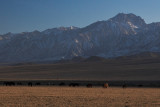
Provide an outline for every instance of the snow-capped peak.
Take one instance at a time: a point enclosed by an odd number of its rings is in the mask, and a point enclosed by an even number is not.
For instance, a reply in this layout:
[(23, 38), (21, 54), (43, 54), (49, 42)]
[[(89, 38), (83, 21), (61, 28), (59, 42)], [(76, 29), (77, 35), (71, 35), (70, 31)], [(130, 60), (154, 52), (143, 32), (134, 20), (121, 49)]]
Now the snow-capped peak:
[(118, 14), (114, 17), (109, 20), (111, 20), (117, 22), (123, 23), (127, 23), (133, 28), (138, 28), (146, 26), (146, 24), (144, 20), (139, 16), (137, 16), (131, 13), (129, 14), (120, 13)]
[(62, 27), (50, 29), (40, 32), (38, 31), (14, 34), (14, 36), (10, 36), (13, 34), (0, 35), (0, 62), (24, 62), (39, 61), (54, 60), (63, 59), (61, 58), (67, 59), (72, 58), (76, 56), (81, 56), (85, 57), (94, 56), (114, 57), (134, 54), (142, 52), (149, 52), (153, 51), (156, 52), (160, 52), (160, 23), (146, 24), (142, 18), (133, 14), (127, 14), (121, 13), (106, 21), (99, 21), (88, 26), (83, 28), (78, 28), (73, 26), (67, 27)]

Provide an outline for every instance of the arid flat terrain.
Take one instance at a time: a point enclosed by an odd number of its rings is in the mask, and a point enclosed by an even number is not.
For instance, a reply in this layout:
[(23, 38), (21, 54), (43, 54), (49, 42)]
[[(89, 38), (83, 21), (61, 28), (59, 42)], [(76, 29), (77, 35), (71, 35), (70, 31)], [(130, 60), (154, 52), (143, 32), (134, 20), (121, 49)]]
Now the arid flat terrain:
[(159, 107), (160, 105), (160, 89), (158, 88), (125, 88), (127, 89), (110, 87), (109, 88), (95, 87), (91, 88), (83, 87), (43, 87), (39, 86), (39, 87), (10, 86), (1, 86), (0, 89), (0, 106), (3, 107), (15, 107), (19, 106), (19, 107), (23, 106), (28, 107)]
[(52, 79), (56, 79), (68, 80), (66, 79), (73, 80), (145, 80), (149, 81), (154, 80), (160, 80), (160, 60), (158, 59), (144, 59), (138, 58), (134, 59), (130, 59), (126, 58), (128, 59), (116, 59), (110, 60), (110, 59), (102, 61), (80, 62), (61, 63), (49, 64), (33, 64), (27, 65), (27, 64), (7, 66), (0, 66), (0, 79), (8, 80), (9, 79), (21, 79), (19, 80), (25, 79), (29, 80), (34, 79), (40, 80), (45, 79), (51, 80)]

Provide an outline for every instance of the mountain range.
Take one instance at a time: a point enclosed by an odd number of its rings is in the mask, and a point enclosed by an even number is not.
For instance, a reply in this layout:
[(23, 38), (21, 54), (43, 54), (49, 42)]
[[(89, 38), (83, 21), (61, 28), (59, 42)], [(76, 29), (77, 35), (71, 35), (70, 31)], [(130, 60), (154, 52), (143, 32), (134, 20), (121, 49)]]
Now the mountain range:
[(126, 56), (138, 54), (148, 52), (160, 52), (160, 22), (147, 24), (145, 22), (142, 18), (131, 13), (129, 14), (119, 13), (114, 17), (107, 20), (101, 21), (96, 22), (87, 26), (83, 28), (73, 27), (75, 26), (67, 27), (62, 27), (50, 29), (45, 30), (41, 32), (39, 31), (27, 32), (17, 33), (19, 34), (8, 33), (0, 36), (0, 62), (3, 63), (32, 62), (37, 61), (51, 61), (65, 59), (71, 59), (75, 57), (83, 57), (98, 56), (106, 58), (114, 58), (122, 56)]

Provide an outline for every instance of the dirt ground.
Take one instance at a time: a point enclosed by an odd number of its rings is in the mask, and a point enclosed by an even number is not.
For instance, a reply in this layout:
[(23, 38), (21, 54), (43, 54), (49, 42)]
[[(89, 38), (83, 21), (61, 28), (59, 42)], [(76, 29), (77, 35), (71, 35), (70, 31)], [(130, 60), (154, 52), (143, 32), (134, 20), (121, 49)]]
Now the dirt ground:
[(160, 61), (156, 63), (149, 60), (145, 61), (141, 60), (142, 61), (137, 60), (131, 61), (133, 60), (110, 60), (112, 61), (96, 62), (90, 62), (74, 63), (70, 63), (50, 64), (40, 64), (26, 65), (6, 66), (0, 66), (0, 80), (11, 80), (9, 79), (16, 80), (24, 80), (22, 79), (31, 80), (33, 79), (38, 80), (60, 80), (58, 79), (65, 80), (137, 80), (154, 81), (159, 80), (160, 82)]
[(0, 107), (159, 107), (160, 105), (160, 88), (125, 88), (127, 89), (112, 87), (114, 88), (107, 88), (107, 89), (99, 87), (88, 88), (84, 87), (45, 87), (39, 86), (39, 87), (11, 86), (1, 86), (0, 89)]

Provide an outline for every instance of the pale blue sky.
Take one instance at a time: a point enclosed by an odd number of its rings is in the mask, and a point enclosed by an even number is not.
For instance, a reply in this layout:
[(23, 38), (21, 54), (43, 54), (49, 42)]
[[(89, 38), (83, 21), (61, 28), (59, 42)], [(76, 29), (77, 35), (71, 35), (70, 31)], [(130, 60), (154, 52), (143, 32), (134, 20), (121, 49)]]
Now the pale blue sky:
[(142, 17), (146, 22), (147, 23), (156, 22), (160, 22), (160, 0), (0, 0), (0, 34), (3, 34), (9, 32), (16, 33), (21, 32), (32, 31), (37, 30), (42, 31), (46, 29), (51, 28), (63, 26), (68, 27), (66, 26), (71, 26), (84, 27), (94, 22), (101, 20), (106, 20), (114, 16), (119, 13), (133, 13), (137, 15)]

